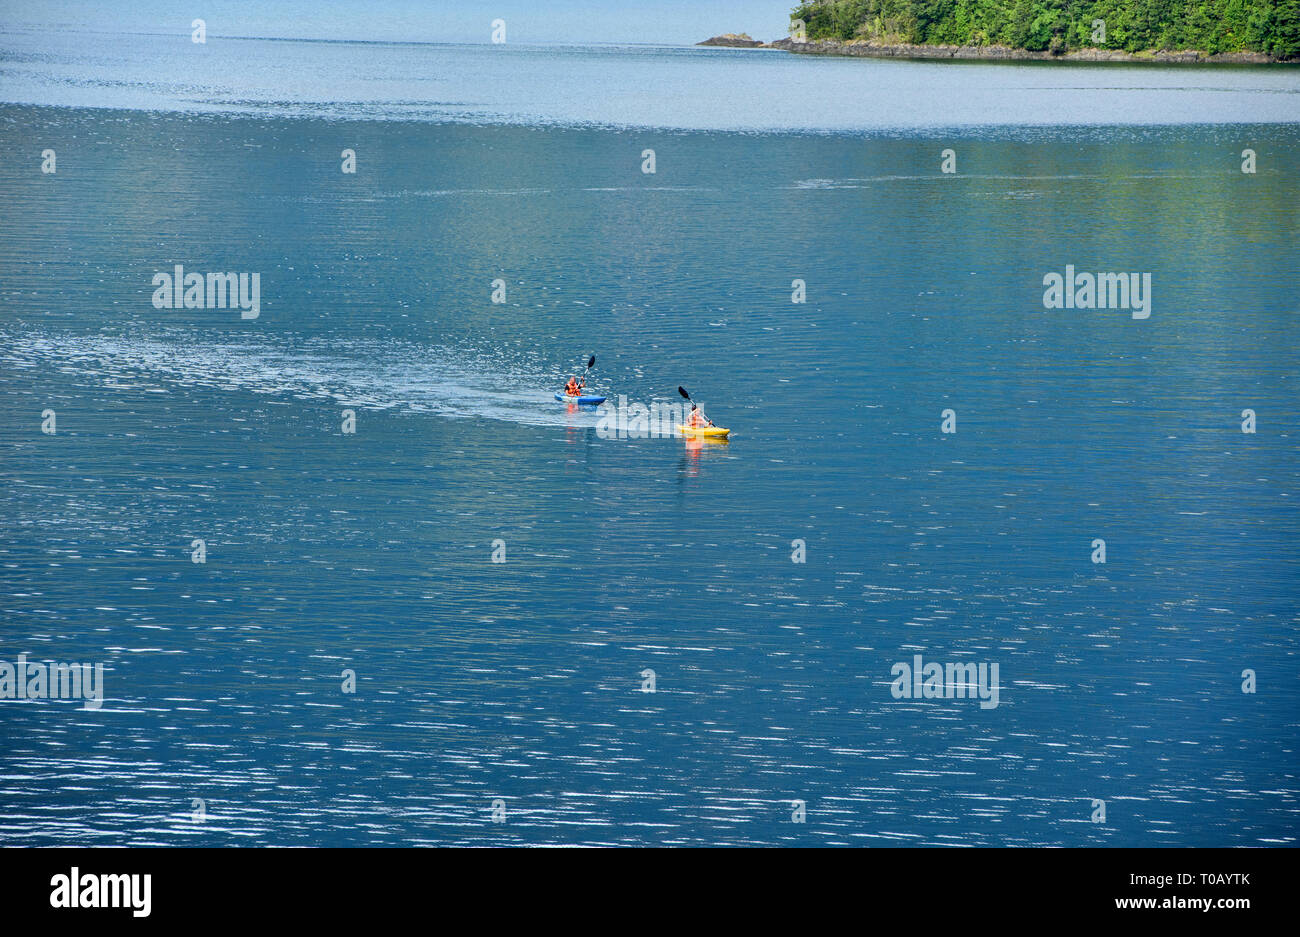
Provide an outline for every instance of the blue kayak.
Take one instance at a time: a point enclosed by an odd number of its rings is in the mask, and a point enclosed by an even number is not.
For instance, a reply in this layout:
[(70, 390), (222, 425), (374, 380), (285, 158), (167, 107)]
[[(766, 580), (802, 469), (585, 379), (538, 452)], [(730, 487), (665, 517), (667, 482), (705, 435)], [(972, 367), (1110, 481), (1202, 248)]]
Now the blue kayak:
[(589, 395), (575, 396), (566, 395), (562, 392), (555, 392), (554, 396), (558, 400), (562, 402), (594, 406), (601, 404), (607, 399), (603, 396), (593, 396)]

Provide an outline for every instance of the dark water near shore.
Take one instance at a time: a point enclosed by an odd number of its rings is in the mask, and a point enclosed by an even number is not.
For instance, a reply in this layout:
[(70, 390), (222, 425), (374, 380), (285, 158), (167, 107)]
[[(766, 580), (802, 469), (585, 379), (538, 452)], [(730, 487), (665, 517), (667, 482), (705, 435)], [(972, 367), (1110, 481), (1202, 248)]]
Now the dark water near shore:
[[(0, 841), (9, 844), (566, 844), (1293, 845), (1297, 820), (1297, 616), (1300, 576), (1296, 289), (1298, 132), (1294, 124), (979, 127), (933, 132), (774, 133), (382, 120), (191, 109), (0, 105), (0, 199), (0, 476), (0, 660), (104, 661), (107, 701), (97, 713), (70, 702), (0, 702)], [(671, 439), (602, 440), (593, 413), (569, 414), (549, 396), (577, 360), (594, 351), (596, 389), (649, 403), (687, 385), (735, 440), (694, 451)], [(1066, 266), (1153, 274), (1151, 319), (1116, 310), (1044, 310), (1042, 276)], [(920, 653), (928, 660), (998, 662), (1001, 702), (893, 700), (890, 666)], [(260, 271), (262, 312), (153, 308), (151, 276), (179, 262), (192, 271)], [(958, 175), (938, 172), (944, 147), (957, 151)], [(343, 148), (357, 150), (357, 175), (338, 171)], [(1257, 175), (1239, 172), (1245, 147), (1260, 154)], [(790, 303), (792, 279), (807, 280), (807, 304)], [(57, 174), (39, 173), (44, 148), (57, 150)], [(1089, 561), (1093, 538), (1107, 540), (1107, 564)], [(193, 538), (207, 540), (207, 564), (189, 561)], [(1257, 411), (1258, 434), (1240, 432), (1242, 409)], [(807, 801), (807, 824), (790, 823), (793, 799)], [(943, 409), (957, 412), (957, 434), (939, 432)], [(57, 411), (57, 435), (40, 433), (44, 409)], [(640, 172), (643, 149), (656, 150), (657, 174)], [(1091, 823), (1092, 799), (1106, 800), (1107, 823)], [(790, 562), (794, 538), (807, 541), (807, 563)], [(494, 278), (507, 281), (507, 302), (489, 301)], [(356, 434), (341, 433), (342, 409), (356, 411)], [(644, 669), (656, 671), (657, 693), (639, 692)], [(1240, 692), (1246, 668), (1258, 673), (1258, 693)], [(356, 671), (357, 693), (341, 693), (342, 670)]]

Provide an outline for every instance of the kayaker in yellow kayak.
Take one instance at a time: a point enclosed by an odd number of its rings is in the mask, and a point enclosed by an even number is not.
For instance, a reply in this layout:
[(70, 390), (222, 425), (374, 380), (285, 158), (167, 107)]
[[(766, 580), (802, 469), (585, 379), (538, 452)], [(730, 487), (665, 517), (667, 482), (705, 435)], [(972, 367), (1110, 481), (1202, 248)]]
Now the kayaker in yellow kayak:
[(725, 442), (730, 433), (729, 429), (715, 426), (713, 422), (705, 416), (703, 412), (691, 397), (684, 387), (679, 386), (678, 391), (681, 396), (691, 403), (691, 409), (684, 422), (677, 426), (678, 431), (689, 437), (702, 437), (718, 442)]
[(691, 428), (712, 427), (714, 424), (703, 413), (699, 408), (697, 404), (692, 403), (691, 411), (687, 418), (687, 425)]

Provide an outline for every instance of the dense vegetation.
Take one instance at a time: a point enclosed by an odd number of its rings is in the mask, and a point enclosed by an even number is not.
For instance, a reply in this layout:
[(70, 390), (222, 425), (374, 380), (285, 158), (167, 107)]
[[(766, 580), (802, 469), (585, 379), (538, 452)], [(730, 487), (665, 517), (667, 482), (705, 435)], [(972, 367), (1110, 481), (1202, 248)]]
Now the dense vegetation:
[[(806, 22), (807, 39), (865, 39), (893, 43), (972, 45), (1001, 45), (1036, 51), (1064, 52), (1085, 48), (1108, 48), (1133, 52), (1149, 50), (1197, 50), (1209, 53), (1249, 51), (1287, 57), (1300, 55), (1300, 0), (807, 0), (795, 9), (791, 17)], [(1105, 21), (1105, 42), (1094, 41), (1094, 20)]]

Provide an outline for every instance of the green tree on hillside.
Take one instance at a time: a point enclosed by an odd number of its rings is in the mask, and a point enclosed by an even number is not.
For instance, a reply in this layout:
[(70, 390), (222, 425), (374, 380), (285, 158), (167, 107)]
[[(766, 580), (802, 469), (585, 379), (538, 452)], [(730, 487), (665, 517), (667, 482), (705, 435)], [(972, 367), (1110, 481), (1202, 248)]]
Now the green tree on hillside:
[[(792, 18), (803, 19), (810, 39), (865, 39), (889, 42), (965, 45), (1000, 44), (1029, 50), (1061, 52), (1097, 46), (1134, 52), (1148, 50), (1196, 50), (1211, 53), (1254, 51), (1282, 57), (1300, 57), (1300, 0), (807, 0), (793, 10)], [(1093, 21), (1105, 22), (1105, 42), (1093, 41)]]

